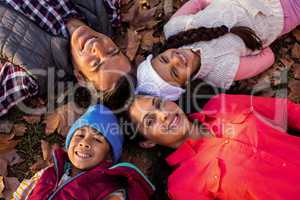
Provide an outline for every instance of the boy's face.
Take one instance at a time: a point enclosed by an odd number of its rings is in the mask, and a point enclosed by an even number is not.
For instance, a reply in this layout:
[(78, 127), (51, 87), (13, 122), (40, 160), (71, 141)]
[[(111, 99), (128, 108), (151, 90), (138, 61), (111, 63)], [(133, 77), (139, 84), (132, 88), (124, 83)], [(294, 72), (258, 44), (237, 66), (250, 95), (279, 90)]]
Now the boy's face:
[(81, 26), (75, 30), (71, 36), (71, 48), (72, 60), (76, 70), (80, 71), (87, 80), (92, 83), (97, 90), (104, 92), (113, 90), (115, 85), (120, 78), (125, 75), (131, 70), (131, 66), (129, 61), (127, 57), (122, 53), (117, 45), (112, 41), (110, 37), (95, 31), (87, 26)]
[(137, 124), (138, 130), (144, 137), (154, 143), (169, 147), (176, 147), (184, 141), (190, 129), (191, 124), (181, 109), (174, 102), (168, 101), (163, 102), (159, 98), (147, 96), (138, 96), (130, 108), (129, 113), (131, 119), (133, 123)]
[(68, 150), (68, 156), (70, 160), (74, 167), (81, 170), (87, 170), (97, 165), (106, 158), (110, 151), (110, 145), (102, 135), (92, 128), (86, 126), (76, 130), (70, 142)]
[(200, 63), (200, 56), (189, 49), (168, 49), (162, 53), (157, 56), (151, 61), (154, 69), (159, 74), (162, 79), (171, 84), (177, 86), (184, 86), (194, 73), (199, 71)]

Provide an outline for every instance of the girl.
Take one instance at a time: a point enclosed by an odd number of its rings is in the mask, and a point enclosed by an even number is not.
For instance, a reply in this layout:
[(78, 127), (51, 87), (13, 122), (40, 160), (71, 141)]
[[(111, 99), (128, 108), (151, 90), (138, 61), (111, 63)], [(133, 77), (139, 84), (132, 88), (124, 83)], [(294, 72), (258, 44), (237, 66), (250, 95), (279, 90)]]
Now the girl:
[(175, 101), (185, 90), (181, 88), (190, 80), (197, 79), (202, 79), (211, 83), (218, 87), (228, 89), (232, 84), (234, 80), (240, 80), (252, 77), (262, 72), (271, 66), (274, 61), (274, 54), (268, 46), (277, 38), (295, 28), (300, 23), (300, 0), (295, 0), (191, 0), (179, 10), (177, 12), (164, 27), (164, 32), (167, 39), (166, 45), (168, 49), (154, 58), (151, 54), (144, 62), (140, 64), (137, 74), (138, 80), (138, 86), (137, 91), (151, 94)]
[(195, 200), (263, 200), (270, 199), (275, 200), (298, 199), (300, 195), (300, 187), (299, 183), (300, 173), (300, 138), (287, 134), (285, 126), (295, 129), (300, 130), (299, 116), (300, 112), (300, 106), (285, 99), (221, 94), (210, 99), (201, 112), (190, 115), (190, 120), (175, 103), (168, 101), (163, 101), (156, 97), (146, 96), (137, 96), (130, 106), (128, 111), (131, 121), (136, 125), (139, 132), (146, 140), (140, 143), (143, 147), (152, 147), (158, 144), (176, 149), (176, 151), (168, 157), (167, 162), (176, 169), (168, 179), (168, 192), (171, 199), (178, 200), (190, 199)]

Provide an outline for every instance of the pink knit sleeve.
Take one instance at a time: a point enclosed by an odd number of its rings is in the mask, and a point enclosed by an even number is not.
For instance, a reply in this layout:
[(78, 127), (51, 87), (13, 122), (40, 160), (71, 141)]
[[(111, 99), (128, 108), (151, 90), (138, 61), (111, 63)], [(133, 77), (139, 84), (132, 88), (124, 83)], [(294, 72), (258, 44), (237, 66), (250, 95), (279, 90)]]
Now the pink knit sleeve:
[(189, 0), (189, 1), (185, 3), (182, 7), (178, 9), (174, 15), (171, 17), (179, 16), (183, 15), (194, 14), (199, 11), (202, 10), (212, 2), (212, 0)]
[(239, 80), (246, 79), (253, 77), (261, 73), (271, 67), (274, 62), (275, 58), (274, 54), (270, 48), (269, 47), (264, 49), (257, 55), (251, 56), (245, 56), (240, 58), (240, 63), (239, 68), (235, 77), (235, 80)]

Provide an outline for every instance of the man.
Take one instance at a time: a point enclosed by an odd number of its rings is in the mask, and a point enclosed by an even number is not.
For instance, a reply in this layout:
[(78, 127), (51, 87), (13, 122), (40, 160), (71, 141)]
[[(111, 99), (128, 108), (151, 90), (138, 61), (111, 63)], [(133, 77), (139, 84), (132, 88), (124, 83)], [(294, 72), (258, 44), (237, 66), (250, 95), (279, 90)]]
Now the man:
[[(114, 0), (72, 0), (32, 1), (24, 0), (19, 1), (9, 0), (0, 0), (0, 57), (1, 61), (0, 70), (0, 116), (4, 114), (13, 106), (23, 100), (38, 94), (52, 96), (56, 93), (62, 93), (62, 83), (71, 79), (74, 74), (80, 84), (91, 87), (96, 91), (94, 93), (103, 101), (117, 107), (116, 103), (122, 104), (128, 97), (131, 89), (128, 80), (131, 69), (130, 62), (113, 41), (107, 36), (112, 36), (112, 24), (118, 22), (119, 16), (118, 12), (119, 2)], [(117, 99), (117, 103), (112, 101)]]

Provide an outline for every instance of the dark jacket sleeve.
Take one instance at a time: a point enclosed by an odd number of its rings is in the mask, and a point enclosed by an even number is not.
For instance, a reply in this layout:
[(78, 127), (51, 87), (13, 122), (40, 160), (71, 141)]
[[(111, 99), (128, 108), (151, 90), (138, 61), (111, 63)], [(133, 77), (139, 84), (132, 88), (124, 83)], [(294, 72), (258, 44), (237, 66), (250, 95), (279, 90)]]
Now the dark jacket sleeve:
[(109, 20), (108, 14), (104, 3), (103, 0), (72, 0), (72, 2), (76, 5), (77, 9), (80, 13), (86, 20), (85, 20), (88, 25), (98, 32), (102, 33), (108, 36), (112, 36), (112, 28), (111, 23)]

